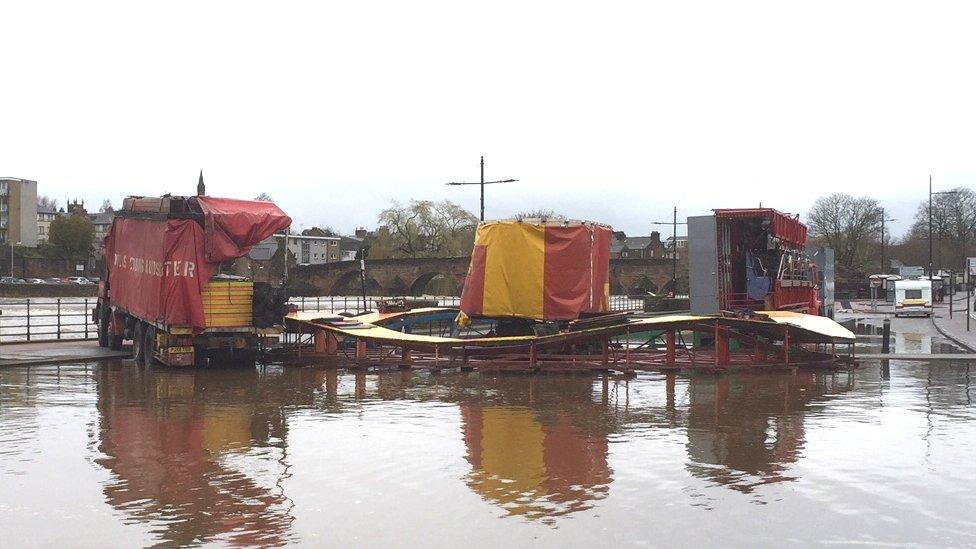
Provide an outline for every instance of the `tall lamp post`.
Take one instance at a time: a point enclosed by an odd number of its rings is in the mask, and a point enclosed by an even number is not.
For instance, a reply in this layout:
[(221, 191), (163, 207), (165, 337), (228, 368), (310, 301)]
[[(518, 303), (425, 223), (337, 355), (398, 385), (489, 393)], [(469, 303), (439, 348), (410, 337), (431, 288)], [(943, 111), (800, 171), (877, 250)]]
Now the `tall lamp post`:
[(480, 222), (485, 220), (484, 212), (485, 208), (484, 191), (484, 185), (491, 184), (510, 183), (519, 181), (516, 179), (511, 179), (491, 181), (484, 181), (484, 157), (481, 155), (480, 164), (480, 182), (450, 182), (445, 184), (450, 185), (480, 185)]
[(885, 263), (885, 221), (897, 221), (897, 219), (890, 218), (886, 218), (886, 216), (884, 208), (881, 208), (881, 274), (887, 274), (888, 269)]
[(14, 245), (19, 246), (23, 244), (20, 242), (9, 242), (10, 250), (10, 277), (13, 278), (14, 276)]
[(932, 187), (932, 178), (930, 174), (929, 181), (928, 219), (928, 275), (930, 282), (934, 274), (933, 271), (933, 244), (932, 221), (932, 199), (934, 195), (938, 195), (957, 194), (955, 190), (933, 192)]
[[(672, 283), (671, 290), (673, 295), (677, 296), (677, 234), (676, 234), (678, 222), (677, 221), (677, 209), (675, 205), (673, 209), (673, 218), (671, 222), (652, 221), (651, 225), (672, 225), (672, 247), (671, 251), (672, 259)], [(683, 225), (687, 225), (687, 223), (679, 223)]]

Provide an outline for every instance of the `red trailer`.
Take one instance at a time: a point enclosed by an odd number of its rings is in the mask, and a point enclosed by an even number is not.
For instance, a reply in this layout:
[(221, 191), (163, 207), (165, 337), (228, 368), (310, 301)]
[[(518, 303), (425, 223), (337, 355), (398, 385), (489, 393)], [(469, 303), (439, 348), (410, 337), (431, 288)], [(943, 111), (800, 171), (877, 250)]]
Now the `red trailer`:
[(807, 227), (799, 221), (799, 216), (786, 214), (771, 208), (748, 209), (714, 209), (717, 244), (718, 303), (721, 310), (790, 310), (818, 315), (822, 313), (820, 292), (821, 276), (815, 261), (806, 255)]
[(165, 196), (156, 198), (128, 197), (117, 214), (105, 240), (106, 270), (95, 311), (100, 345), (120, 350), (125, 339), (133, 340), (133, 358), (138, 362), (185, 366), (202, 363), (207, 359), (224, 359), (253, 364), (258, 349), (265, 339), (280, 332), (287, 296), (280, 289), (242, 277), (218, 274), (222, 263), (244, 256), (255, 245), (290, 225), (291, 219), (273, 203), (202, 196)]

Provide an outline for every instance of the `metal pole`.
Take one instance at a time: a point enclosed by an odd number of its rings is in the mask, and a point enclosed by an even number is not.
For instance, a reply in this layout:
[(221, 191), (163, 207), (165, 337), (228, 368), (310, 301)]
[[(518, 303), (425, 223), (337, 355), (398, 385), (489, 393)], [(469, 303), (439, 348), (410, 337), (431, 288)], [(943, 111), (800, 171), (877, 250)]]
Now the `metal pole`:
[(485, 207), (484, 188), (484, 158), (485, 157), (481, 156), (480, 163), (480, 169), (481, 173), (480, 180), (480, 221), (485, 221), (484, 211)]
[(13, 278), (14, 276), (14, 248), (13, 241), (9, 239), (8, 235), (8, 244), (10, 248), (10, 277)]
[(676, 232), (677, 220), (676, 222), (677, 214), (677, 209), (675, 205), (673, 212), (672, 257), (672, 296), (677, 298), (677, 239)]
[(953, 317), (953, 299), (954, 281), (954, 277), (953, 272), (951, 269), (949, 272), (949, 285), (950, 283), (949, 290), (949, 316), (951, 320)]
[(362, 257), (360, 261), (361, 263), (361, 284), (362, 288), (363, 308), (364, 312), (368, 310), (367, 304), (366, 285), (365, 257)]
[(932, 256), (933, 243), (932, 224), (932, 177), (930, 173), (929, 182), (928, 213), (928, 274), (931, 281), (933, 263)]
[(881, 210), (881, 273), (886, 274), (885, 261), (885, 211), (883, 207)]
[(882, 345), (882, 353), (887, 355), (890, 351), (890, 326), (891, 322), (889, 318), (885, 318), (883, 322)]
[(966, 284), (966, 297), (967, 301), (966, 312), (966, 316), (967, 332), (971, 331), (970, 330), (971, 305), (970, 300), (971, 291), (970, 287), (969, 274), (967, 269)]

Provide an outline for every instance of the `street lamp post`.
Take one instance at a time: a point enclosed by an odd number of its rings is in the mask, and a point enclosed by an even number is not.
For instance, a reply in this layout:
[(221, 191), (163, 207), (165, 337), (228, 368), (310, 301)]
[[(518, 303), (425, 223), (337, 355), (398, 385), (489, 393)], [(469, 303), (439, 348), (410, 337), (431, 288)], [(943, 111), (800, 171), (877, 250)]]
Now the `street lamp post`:
[(12, 241), (8, 241), (10, 248), (10, 277), (13, 278), (14, 276), (14, 246), (17, 245), (17, 246), (21, 245), (21, 242), (13, 243)]
[[(676, 205), (673, 209), (673, 218), (671, 222), (652, 221), (651, 225), (672, 225), (672, 241), (671, 245), (672, 265), (672, 283), (671, 290), (673, 295), (677, 296), (677, 225), (679, 224), (677, 221), (677, 210)], [(679, 223), (683, 225), (687, 225), (687, 223)]]
[(520, 181), (517, 179), (511, 179), (491, 181), (484, 181), (484, 157), (481, 155), (480, 164), (480, 182), (455, 182), (445, 183), (448, 185), (480, 185), (480, 222), (485, 220), (484, 212), (485, 208), (484, 191), (484, 185), (490, 184), (509, 183)]
[(930, 174), (929, 181), (928, 219), (928, 275), (930, 282), (934, 274), (933, 269), (933, 244), (932, 221), (932, 198), (934, 195), (957, 194), (955, 190), (933, 192), (932, 187), (932, 177)]
[(881, 208), (881, 274), (887, 274), (887, 269), (885, 265), (885, 221), (897, 221), (896, 219), (890, 218), (886, 218), (885, 212), (884, 208)]

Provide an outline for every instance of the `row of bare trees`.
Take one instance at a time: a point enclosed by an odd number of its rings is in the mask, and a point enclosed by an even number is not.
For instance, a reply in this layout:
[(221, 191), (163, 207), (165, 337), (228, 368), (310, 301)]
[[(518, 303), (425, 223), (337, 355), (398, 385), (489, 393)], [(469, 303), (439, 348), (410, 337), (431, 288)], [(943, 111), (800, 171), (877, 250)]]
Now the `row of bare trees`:
[[(816, 200), (807, 216), (812, 240), (835, 249), (838, 273), (850, 280), (883, 270), (887, 271), (887, 265), (881, 266), (882, 238), (882, 206), (876, 199), (867, 196), (857, 197), (842, 193), (835, 193)], [(969, 249), (976, 249), (976, 194), (970, 188), (958, 187), (947, 193), (933, 195), (931, 213), (931, 228), (933, 244), (933, 267), (958, 269), (962, 268)], [(927, 200), (918, 204), (911, 228), (902, 236), (893, 238), (887, 227), (884, 234), (885, 256), (910, 265), (928, 266), (929, 204)]]

